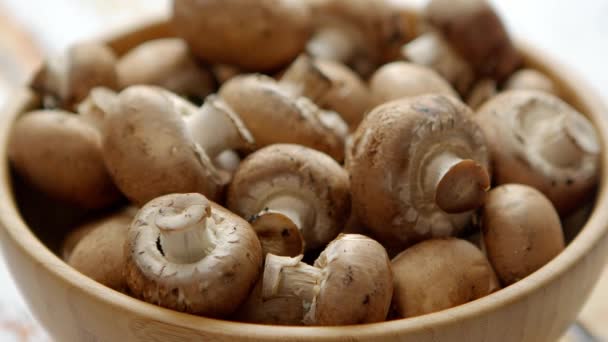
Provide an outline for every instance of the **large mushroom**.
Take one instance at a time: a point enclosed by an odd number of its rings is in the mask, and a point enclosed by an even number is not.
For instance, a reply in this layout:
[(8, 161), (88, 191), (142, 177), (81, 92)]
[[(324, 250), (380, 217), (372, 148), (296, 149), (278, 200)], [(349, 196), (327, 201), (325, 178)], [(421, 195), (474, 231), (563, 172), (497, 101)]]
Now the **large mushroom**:
[(541, 191), (551, 200), (561, 214), (566, 214), (585, 199), (597, 182), (598, 176), (600, 145), (596, 131), (587, 118), (557, 97), (544, 92), (521, 90), (511, 90), (496, 96), (479, 109), (475, 119), (484, 131), (492, 154), (494, 174), (497, 184), (518, 183), (529, 185)]
[(48, 60), (32, 81), (32, 88), (42, 94), (45, 100), (45, 105), (59, 107), (72, 110), (76, 104), (85, 99), (93, 88), (101, 86), (113, 89), (118, 88), (117, 58), (114, 52), (105, 44), (97, 42), (86, 42), (72, 45), (64, 55), (57, 56)]
[(120, 200), (121, 195), (111, 178), (102, 156), (102, 148), (100, 132), (80, 117), (71, 113), (60, 111), (43, 110), (27, 113), (18, 119), (12, 129), (8, 150), (9, 159), (19, 174), (36, 187), (55, 198), (89, 209), (97, 209), (109, 206)]
[(131, 50), (118, 61), (117, 68), (120, 87), (125, 88), (135, 85), (156, 85), (183, 96), (202, 98), (213, 92), (215, 84), (212, 73), (197, 62), (184, 40), (173, 38), (165, 38), (147, 41)]
[(155, 87), (143, 86), (135, 86), (126, 89), (118, 95), (113, 106), (109, 106), (111, 112), (105, 119), (103, 127), (104, 135), (104, 159), (117, 185), (134, 202), (144, 204), (152, 199), (166, 194), (180, 192), (199, 192), (213, 199), (218, 199), (231, 175), (221, 171), (212, 162), (222, 151), (249, 146), (252, 142), (251, 137), (238, 118), (223, 102), (211, 96), (200, 110), (176, 95)]
[(320, 152), (302, 146), (292, 145), (273, 145), (255, 152), (242, 162), (234, 177), (229, 189), (227, 202), (228, 208), (243, 217), (249, 218), (254, 229), (258, 234), (265, 253), (290, 256), (296, 256), (302, 253), (304, 248), (315, 249), (324, 246), (337, 236), (344, 227), (350, 213), (350, 199), (348, 173), (330, 157)]
[(237, 317), (242, 321), (271, 324), (310, 325), (329, 326), (371, 323), (385, 321), (388, 312), (393, 292), (393, 277), (388, 256), (382, 246), (377, 242), (363, 235), (348, 234), (340, 236), (329, 244), (312, 266), (301, 261), (302, 256), (293, 258), (276, 256), (272, 254), (267, 255), (263, 276), (258, 287), (239, 311)]
[(542, 193), (531, 187), (518, 184), (507, 184), (495, 188), (489, 192), (482, 214), (482, 224), (484, 247), (487, 255), (502, 282), (507, 285), (517, 282), (542, 267), (561, 252), (565, 248), (564, 237), (559, 216), (552, 204)]
[(125, 250), (127, 258), (126, 279), (128, 287), (133, 295), (148, 302), (179, 311), (212, 317), (221, 317), (232, 314), (246, 298), (257, 280), (262, 266), (262, 253), (260, 244), (254, 232), (247, 222), (199, 194), (172, 194), (155, 199), (144, 206), (138, 213), (129, 230)]
[(353, 201), (353, 209), (358, 217), (382, 243), (392, 247), (404, 247), (415, 242), (433, 237), (444, 237), (458, 235), (471, 219), (472, 211), (482, 204), (490, 184), (490, 178), (488, 173), (489, 155), (481, 129), (472, 121), (470, 109), (451, 96), (437, 95), (428, 95), (388, 103), (373, 110), (364, 120), (355, 134), (352, 151), (349, 155), (347, 166), (350, 172)]
[(240, 116), (242, 120), (253, 136), (258, 147), (262, 147), (278, 143), (287, 143), (304, 145), (327, 153), (340, 162), (344, 157), (344, 144), (348, 131), (348, 126), (338, 113), (322, 110), (314, 102), (322, 98), (332, 86), (330, 79), (325, 75), (311, 62), (309, 57), (303, 56), (295, 61), (278, 82), (271, 78), (263, 75), (247, 75), (234, 77), (224, 84), (218, 94), (232, 110)]
[(303, 51), (312, 31), (312, 19), (309, 5), (304, 1), (280, 0), (175, 0), (173, 4), (173, 26), (179, 36), (186, 40), (195, 54), (207, 62), (235, 65), (246, 70), (257, 71), (269, 71), (287, 64)]
[(442, 94), (457, 97), (459, 96), (449, 83), (433, 70), (423, 66), (405, 62), (394, 62), (385, 65), (378, 69), (372, 76), (370, 80), (370, 87), (373, 106), (377, 106), (391, 101), (406, 98), (429, 94)]
[(395, 287), (393, 298), (393, 308), (397, 315), (404, 318), (417, 316), (439, 311), (460, 305), (488, 295), (500, 289), (500, 285), (495, 273), (487, 259), (480, 250), (468, 241), (456, 239), (437, 239), (425, 241), (407, 249), (393, 259), (391, 265), (393, 270)]

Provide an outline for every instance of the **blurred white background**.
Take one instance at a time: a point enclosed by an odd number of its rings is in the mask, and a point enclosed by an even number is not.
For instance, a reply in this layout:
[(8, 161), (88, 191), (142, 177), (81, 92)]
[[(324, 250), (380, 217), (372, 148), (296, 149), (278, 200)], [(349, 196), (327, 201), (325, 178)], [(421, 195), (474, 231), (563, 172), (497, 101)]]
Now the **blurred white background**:
[[(12, 86), (25, 82), (27, 71), (35, 67), (42, 56), (58, 52), (73, 42), (92, 37), (102, 32), (122, 27), (140, 18), (163, 15), (169, 7), (169, 0), (0, 0), (0, 106), (8, 97)], [(525, 40), (555, 56), (587, 80), (608, 100), (608, 0), (492, 0), (505, 20), (511, 32), (521, 40)], [(43, 341), (48, 340), (40, 330), (35, 328), (25, 306), (2, 261), (0, 261), (0, 341)], [(608, 340), (608, 331), (602, 331), (598, 326), (608, 325), (608, 301), (604, 292), (598, 290), (580, 318), (599, 337)], [(608, 291), (608, 279), (604, 279), (603, 288)], [(411, 0), (412, 3), (423, 4), (426, 0)], [(585, 340), (580, 336), (573, 336), (573, 340)]]

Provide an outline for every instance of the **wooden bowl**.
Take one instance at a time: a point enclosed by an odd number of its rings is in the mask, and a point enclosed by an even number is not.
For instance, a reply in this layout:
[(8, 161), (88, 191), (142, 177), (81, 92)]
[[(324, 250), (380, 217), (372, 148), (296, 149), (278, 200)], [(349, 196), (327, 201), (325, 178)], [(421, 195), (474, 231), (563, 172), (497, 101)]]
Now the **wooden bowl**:
[[(11, 172), (7, 159), (6, 147), (11, 126), (19, 114), (36, 105), (36, 99), (27, 89), (15, 93), (11, 104), (4, 110), (0, 130), (0, 177), (5, 193), (0, 200), (0, 212), (2, 249), (9, 266), (33, 313), (57, 341), (170, 341), (193, 340), (216, 341), (404, 341), (552, 341), (558, 338), (576, 317), (605, 264), (608, 241), (607, 153), (602, 154), (601, 180), (594, 210), (588, 222), (564, 252), (540, 270), (516, 284), (484, 298), (449, 310), (414, 318), (350, 327), (276, 327), (238, 323), (192, 316), (154, 306), (111, 290), (89, 279), (67, 265), (50, 250), (57, 250), (58, 234), (78, 217), (43, 196), (20, 182)], [(599, 98), (571, 72), (545, 55), (527, 46), (521, 46), (528, 64), (547, 73), (559, 84), (566, 99), (590, 118), (598, 129), (604, 151), (608, 151), (608, 125), (603, 116), (606, 112)], [(119, 54), (141, 42), (153, 38), (172, 36), (168, 24), (160, 22), (145, 25), (107, 40)]]

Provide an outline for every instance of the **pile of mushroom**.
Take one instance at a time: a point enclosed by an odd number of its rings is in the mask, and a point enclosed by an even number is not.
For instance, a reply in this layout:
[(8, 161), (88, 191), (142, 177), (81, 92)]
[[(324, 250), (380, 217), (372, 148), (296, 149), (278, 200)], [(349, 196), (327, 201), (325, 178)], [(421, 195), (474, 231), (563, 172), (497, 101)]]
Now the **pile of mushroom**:
[(592, 123), (561, 96), (560, 82), (526, 65), (497, 14), (486, 0), (459, 1), (431, 0), (424, 9), (411, 9), (399, 1), (343, 0), (174, 0), (172, 27), (177, 37), (146, 41), (124, 53), (97, 41), (75, 45), (62, 57), (50, 59), (32, 81), (31, 89), (39, 98), (38, 106), (17, 119), (9, 143), (9, 157), (16, 175), (44, 194), (88, 213), (88, 220), (65, 237), (61, 253), (70, 266), (103, 285), (150, 303), (191, 314), (262, 324), (299, 325), (351, 325), (424, 315), (477, 300), (529, 276), (553, 260), (566, 246), (562, 224), (574, 212), (578, 220), (595, 193), (602, 147)]

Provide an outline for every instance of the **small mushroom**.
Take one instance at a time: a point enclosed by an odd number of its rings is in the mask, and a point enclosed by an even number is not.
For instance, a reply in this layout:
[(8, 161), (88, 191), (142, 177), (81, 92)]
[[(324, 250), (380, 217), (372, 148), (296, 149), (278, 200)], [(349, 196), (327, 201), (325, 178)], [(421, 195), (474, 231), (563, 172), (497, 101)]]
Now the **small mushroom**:
[(453, 97), (441, 95), (426, 95), (387, 103), (373, 110), (364, 120), (355, 134), (352, 151), (347, 166), (350, 172), (354, 211), (363, 224), (387, 247), (405, 247), (420, 240), (436, 237), (446, 237), (455, 235), (462, 231), (471, 219), (472, 211), (482, 204), (491, 182), (488, 172), (489, 155), (481, 129), (473, 121), (470, 109)]
[[(380, 322), (385, 320), (388, 312), (393, 291), (393, 278), (389, 259), (383, 247), (377, 242), (363, 235), (348, 234), (340, 236), (329, 244), (312, 266), (301, 261), (302, 256), (293, 258), (276, 256), (272, 254), (267, 254), (262, 283), (240, 310), (239, 316), (242, 321), (268, 324), (272, 323), (298, 325), (336, 326)], [(279, 316), (282, 310), (284, 316)]]
[(522, 279), (539, 269), (560, 253), (565, 247), (563, 232), (558, 214), (550, 201), (541, 193), (532, 187), (516, 184), (507, 184), (495, 188), (489, 192), (482, 214), (482, 221), (483, 239), (487, 255), (490, 261), (503, 284), (509, 285)]
[(96, 221), (91, 222), (79, 228), (69, 235), (64, 244), (63, 248), (65, 259), (70, 265), (85, 275), (102, 284), (118, 291), (126, 291), (126, 281), (123, 273), (126, 263), (126, 259), (124, 255), (124, 247), (127, 236), (127, 232), (136, 212), (135, 208), (130, 208)]
[(461, 305), (488, 295), (500, 289), (500, 285), (495, 273), (487, 259), (481, 251), (468, 241), (457, 239), (438, 239), (425, 241), (407, 249), (392, 260), (392, 265), (394, 281), (393, 309), (399, 317), (407, 318), (432, 313)]
[(548, 76), (534, 69), (523, 69), (513, 74), (507, 81), (505, 85), (505, 89), (510, 90), (534, 90), (543, 91), (557, 96), (559, 93), (556, 85)]
[(273, 145), (257, 151), (242, 162), (229, 188), (227, 201), (229, 209), (242, 217), (251, 218), (251, 223), (261, 242), (265, 253), (271, 253), (279, 255), (296, 256), (302, 253), (304, 248), (315, 249), (324, 246), (337, 236), (344, 226), (349, 216), (350, 206), (349, 181), (347, 172), (332, 158), (320, 152), (302, 146), (292, 145)]
[(259, 276), (263, 262), (261, 247), (255, 233), (247, 222), (199, 194), (172, 194), (155, 199), (144, 206), (138, 213), (129, 230), (125, 250), (127, 256), (126, 279), (129, 290), (136, 297), (161, 306), (179, 311), (212, 317), (222, 317), (232, 314), (246, 299)]
[(324, 152), (341, 162), (344, 158), (344, 145), (348, 130), (348, 126), (338, 113), (322, 110), (313, 101), (319, 101), (331, 88), (331, 80), (325, 75), (311, 62), (309, 57), (303, 56), (296, 60), (284, 74), (279, 83), (269, 77), (260, 74), (239, 76), (232, 78), (221, 87), (219, 95), (232, 110), (237, 113), (253, 136), (258, 147), (262, 147), (279, 143), (287, 143), (304, 145)]
[(389, 60), (393, 59), (398, 53), (399, 47), (414, 37), (418, 32), (418, 13), (413, 10), (408, 10), (394, 6), (387, 0), (370, 1), (366, 0), (318, 0), (310, 1), (316, 26), (316, 31), (308, 44), (307, 50), (312, 56), (336, 61), (350, 66), (357, 72), (366, 77), (370, 75), (378, 66)]
[(416, 64), (428, 67), (434, 70), (447, 81), (462, 95), (466, 94), (469, 90), (475, 79), (475, 74), (473, 69), (468, 62), (458, 55), (440, 33), (433, 31), (424, 34), (414, 40), (403, 46), (402, 53), (406, 60)]
[(521, 65), (522, 59), (519, 53), (510, 38), (507, 31), (498, 15), (487, 0), (470, 0), (464, 1), (442, 0), (431, 0), (426, 8), (426, 15), (430, 23), (439, 29), (445, 38), (456, 52), (471, 64), (479, 78), (487, 77), (502, 82), (507, 78)]
[(8, 150), (9, 158), (18, 173), (37, 188), (57, 199), (88, 209), (97, 209), (107, 207), (115, 203), (121, 199), (121, 194), (113, 182), (103, 160), (100, 133), (97, 129), (87, 123), (80, 117), (71, 113), (61, 111), (44, 110), (27, 113), (18, 119), (12, 129)]
[(598, 177), (600, 145), (596, 131), (588, 119), (557, 97), (543, 92), (522, 90), (510, 90), (495, 97), (480, 108), (475, 118), (485, 133), (492, 156), (494, 168), (494, 174), (497, 184), (516, 183), (529, 185), (541, 191), (551, 200), (561, 214), (566, 214), (584, 200), (595, 185)]
[[(229, 179), (229, 175), (221, 172), (214, 166), (212, 159), (234, 142), (232, 133), (238, 134), (238, 129), (223, 129), (233, 123), (231, 114), (224, 116), (223, 107), (212, 99), (191, 118), (183, 116), (175, 102), (176, 96), (167, 96), (168, 92), (150, 86), (133, 86), (125, 90), (118, 95), (113, 111), (106, 116), (104, 127), (103, 155), (112, 177), (120, 189), (134, 202), (141, 205), (157, 197), (167, 194), (181, 192), (199, 192), (213, 199), (218, 199)], [(188, 111), (192, 108), (186, 104), (182, 110)], [(211, 132), (206, 136), (202, 131)]]
[(32, 82), (32, 88), (44, 96), (46, 107), (59, 107), (71, 110), (78, 103), (85, 99), (93, 88), (100, 86), (115, 89), (119, 86), (116, 66), (117, 58), (114, 52), (105, 44), (97, 42), (88, 42), (72, 45), (65, 54), (48, 60), (41, 70), (36, 74)]
[(193, 51), (197, 56), (210, 63), (230, 64), (251, 71), (269, 71), (287, 64), (303, 51), (312, 31), (312, 19), (309, 5), (304, 1), (280, 0), (175, 0), (173, 4), (173, 26), (177, 34), (187, 41)]
[(189, 96), (203, 99), (215, 89), (215, 82), (211, 73), (198, 63), (183, 40), (175, 38), (166, 38), (147, 41), (131, 50), (118, 61), (117, 68), (121, 88), (126, 88), (135, 85), (156, 85), (183, 96)]
[(337, 112), (344, 120), (349, 125), (350, 131), (354, 131), (361, 121), (367, 111), (371, 106), (371, 93), (365, 82), (352, 70), (341, 63), (330, 60), (323, 60), (319, 59), (314, 61), (315, 66), (325, 75), (331, 80), (331, 87), (317, 102), (318, 105), (325, 109)]
[(498, 94), (498, 87), (496, 81), (492, 79), (487, 78), (479, 80), (474, 86), (468, 96), (467, 101), (468, 106), (475, 111), (479, 109), (482, 105), (492, 98)]
[(442, 94), (452, 96), (458, 98), (459, 96), (450, 85), (447, 81), (442, 78), (434, 71), (426, 67), (405, 62), (394, 62), (385, 65), (375, 72), (370, 81), (370, 87), (372, 95), (372, 104), (376, 106), (395, 100), (429, 94)]

